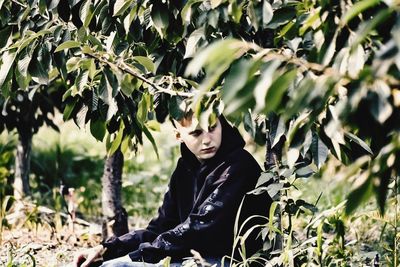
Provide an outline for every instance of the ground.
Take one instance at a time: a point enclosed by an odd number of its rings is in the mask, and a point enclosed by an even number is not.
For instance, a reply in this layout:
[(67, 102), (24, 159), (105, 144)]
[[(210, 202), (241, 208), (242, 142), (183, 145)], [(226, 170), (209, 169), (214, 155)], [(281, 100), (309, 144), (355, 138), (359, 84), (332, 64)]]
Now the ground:
[[(36, 206), (27, 202), (20, 202), (13, 205), (13, 207), (2, 220), (5, 225), (0, 225), (0, 267), (29, 266), (42, 266), (46, 267), (65, 266), (72, 261), (74, 253), (78, 250), (91, 247), (100, 243), (102, 239), (102, 227), (97, 217), (89, 222), (77, 217), (73, 223), (69, 216), (60, 212), (56, 212), (43, 206)], [(141, 228), (146, 225), (146, 218), (130, 217), (129, 224), (131, 229)]]
[(46, 226), (40, 226), (35, 230), (24, 227), (17, 229), (7, 230), (3, 231), (3, 243), (0, 249), (0, 260), (1, 266), (10, 266), (9, 263), (13, 263), (13, 266), (22, 266), (25, 264), (28, 266), (35, 266), (31, 263), (35, 262), (36, 266), (65, 266), (72, 260), (74, 252), (83, 247), (89, 247), (99, 242), (101, 238), (99, 234), (94, 233), (92, 234), (89, 230), (82, 227), (78, 232), (72, 233), (67, 229), (62, 229), (61, 233), (55, 234)]

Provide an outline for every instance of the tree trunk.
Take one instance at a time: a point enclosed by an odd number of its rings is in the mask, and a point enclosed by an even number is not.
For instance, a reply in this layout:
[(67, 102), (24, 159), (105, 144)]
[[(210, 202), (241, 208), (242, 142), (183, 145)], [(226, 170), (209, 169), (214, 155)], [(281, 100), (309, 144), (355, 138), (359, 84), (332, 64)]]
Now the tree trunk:
[(15, 167), (14, 190), (14, 197), (19, 200), (26, 196), (30, 195), (29, 176), (30, 172), (31, 147), (32, 143), (32, 134), (19, 132), (18, 136), (18, 140), (17, 149), (15, 160)]
[(126, 210), (122, 206), (121, 200), (122, 176), (122, 171), (124, 158), (122, 153), (119, 148), (115, 153), (109, 157), (107, 157), (105, 162), (104, 171), (102, 178), (102, 209), (104, 218), (103, 229), (103, 239), (106, 239), (109, 235), (108, 227), (104, 228), (104, 226), (111, 225), (112, 233), (113, 235), (120, 236), (128, 232), (127, 214)]

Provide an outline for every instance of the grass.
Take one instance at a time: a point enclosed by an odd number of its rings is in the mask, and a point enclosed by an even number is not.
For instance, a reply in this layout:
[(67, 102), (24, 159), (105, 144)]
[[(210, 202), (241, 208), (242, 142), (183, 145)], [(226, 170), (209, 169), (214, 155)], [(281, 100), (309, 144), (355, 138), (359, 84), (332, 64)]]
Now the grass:
[[(380, 215), (375, 199), (371, 199), (360, 206), (353, 214), (345, 215), (343, 207), (339, 209), (328, 217), (324, 226), (325, 230), (324, 233), (326, 254), (330, 254), (336, 260), (344, 257), (338, 266), (371, 266), (374, 261), (379, 262), (383, 266), (397, 266), (398, 254), (397, 252), (399, 248), (395, 241), (400, 237), (397, 231), (398, 210), (397, 197), (393, 192), (396, 187), (392, 184), (392, 190), (387, 203), (385, 216)], [(327, 166), (332, 173), (331, 179), (324, 180), (320, 178), (299, 179), (295, 184), (298, 190), (292, 190), (292, 196), (299, 199), (303, 199), (310, 203), (316, 204), (318, 212), (312, 216), (313, 218), (325, 212), (329, 209), (337, 206), (346, 201), (347, 196), (353, 188), (349, 183), (334, 175), (335, 171), (335, 166)], [(333, 243), (340, 241), (337, 239), (338, 229), (337, 222), (343, 223), (343, 244), (342, 249)], [(310, 216), (304, 216), (298, 221), (300, 231), (306, 227), (310, 220)]]

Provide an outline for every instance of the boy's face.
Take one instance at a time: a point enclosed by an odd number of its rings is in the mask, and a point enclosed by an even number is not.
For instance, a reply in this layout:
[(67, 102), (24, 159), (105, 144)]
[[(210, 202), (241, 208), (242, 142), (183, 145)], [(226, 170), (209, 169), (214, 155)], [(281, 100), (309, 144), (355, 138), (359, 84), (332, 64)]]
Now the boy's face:
[(214, 157), (221, 145), (222, 132), (222, 128), (219, 120), (217, 118), (217, 123), (206, 130), (202, 129), (199, 125), (197, 119), (193, 118), (185, 119), (177, 123), (176, 124), (176, 136), (178, 140), (184, 143), (188, 148), (197, 158), (201, 162), (207, 159)]

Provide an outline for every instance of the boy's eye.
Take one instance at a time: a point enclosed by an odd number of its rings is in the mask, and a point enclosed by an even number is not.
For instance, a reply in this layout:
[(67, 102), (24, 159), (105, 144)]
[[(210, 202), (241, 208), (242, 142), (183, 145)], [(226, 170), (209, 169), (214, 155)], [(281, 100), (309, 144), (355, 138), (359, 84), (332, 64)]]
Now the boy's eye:
[(195, 130), (191, 132), (190, 135), (195, 136), (193, 137), (197, 137), (202, 134), (202, 130)]
[(208, 131), (211, 132), (214, 130), (215, 130), (215, 129), (217, 126), (217, 124), (215, 124), (213, 125), (208, 127)]

